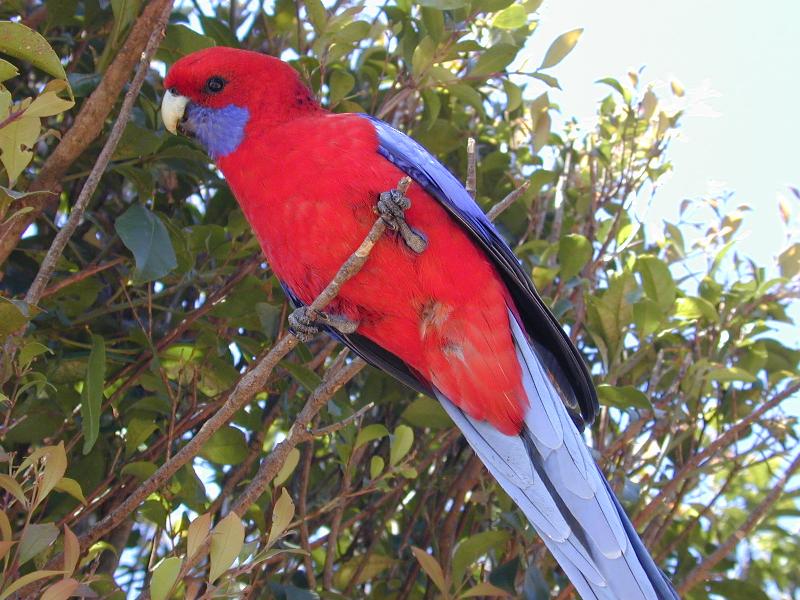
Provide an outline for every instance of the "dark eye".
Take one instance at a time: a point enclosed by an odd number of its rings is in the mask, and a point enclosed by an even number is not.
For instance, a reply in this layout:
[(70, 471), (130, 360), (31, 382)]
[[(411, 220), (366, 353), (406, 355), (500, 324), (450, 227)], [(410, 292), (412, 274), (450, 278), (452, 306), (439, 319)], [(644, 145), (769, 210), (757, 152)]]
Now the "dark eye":
[(225, 86), (226, 82), (224, 79), (218, 76), (215, 76), (208, 79), (205, 86), (207, 91), (211, 93), (217, 93), (223, 90)]

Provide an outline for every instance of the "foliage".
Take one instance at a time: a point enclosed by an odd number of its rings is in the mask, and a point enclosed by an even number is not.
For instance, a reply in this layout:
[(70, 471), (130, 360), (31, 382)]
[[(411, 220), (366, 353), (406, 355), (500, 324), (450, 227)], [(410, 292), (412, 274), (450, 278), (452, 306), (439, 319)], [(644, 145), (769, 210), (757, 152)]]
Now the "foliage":
[[(788, 460), (798, 454), (797, 419), (781, 405), (798, 390), (798, 354), (775, 330), (798, 292), (798, 239), (790, 238), (776, 265), (756, 265), (736, 247), (747, 206), (734, 207), (729, 197), (686, 201), (681, 221), (649, 234), (633, 208), (655, 200), (656, 183), (671, 169), (666, 152), (678, 125), (682, 90), (660, 99), (637, 75), (599, 82), (610, 89), (591, 128), (561, 123), (547, 90), (559, 87), (553, 70), (579, 42), (579, 29), (557, 37), (535, 67), (519, 58), (538, 21), (538, 0), (400, 0), (377, 7), (373, 2), (276, 1), (263, 10), (254, 2), (209, 2), (213, 12), (202, 14), (194, 3), (178, 3), (128, 124), (96, 194), (36, 305), (22, 300), (101, 149), (120, 103), (105, 120), (104, 133), (73, 157), (58, 189), (58, 213), (39, 217), (1, 269), (0, 334), (7, 339), (0, 365), (3, 462), (0, 551), (3, 599), (38, 577), (52, 600), (91, 588), (108, 599), (148, 589), (151, 598), (237, 596), (288, 598), (413, 598), (515, 595), (538, 599), (567, 582), (507, 497), (479, 465), (440, 407), (372, 369), (365, 369), (336, 392), (324, 383), (338, 365), (336, 344), (322, 338), (296, 348), (271, 375), (265, 388), (205, 443), (199, 456), (179, 469), (98, 543), (81, 543), (187, 443), (222, 405), (240, 378), (284, 333), (287, 304), (227, 186), (202, 152), (187, 140), (166, 135), (159, 123), (160, 67), (195, 49), (217, 44), (255, 49), (289, 59), (331, 110), (375, 113), (427, 145), (457, 174), (466, 175), (468, 136), (478, 140), (477, 200), (486, 210), (526, 181), (529, 187), (496, 221), (584, 356), (598, 384), (603, 411), (587, 436), (657, 559), (688, 598), (799, 597), (796, 531), (788, 525), (798, 516), (797, 489), (784, 492)], [(145, 3), (90, 0), (16, 2), (0, 6), (0, 29), (19, 37), (0, 37), (1, 226), (30, 210), (26, 197), (101, 80), (109, 79)], [(282, 467), (241, 514), (231, 509), (264, 460), (290, 435), (296, 415), (315, 393), (327, 401), (300, 446), (286, 450)]]

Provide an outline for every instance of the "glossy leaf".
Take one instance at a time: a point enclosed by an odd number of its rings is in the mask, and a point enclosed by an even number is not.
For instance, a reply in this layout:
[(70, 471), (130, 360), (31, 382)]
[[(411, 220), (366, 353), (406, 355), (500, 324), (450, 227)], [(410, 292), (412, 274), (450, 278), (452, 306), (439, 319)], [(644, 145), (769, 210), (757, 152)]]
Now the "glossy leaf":
[(215, 526), (211, 534), (210, 558), (209, 581), (213, 583), (230, 568), (240, 551), (244, 541), (245, 531), (241, 520), (235, 513), (230, 513)]
[(83, 446), (83, 453), (88, 455), (97, 440), (99, 433), (100, 417), (102, 408), (106, 361), (105, 341), (101, 336), (92, 335), (92, 346), (89, 357), (83, 391), (81, 398), (81, 415), (84, 441)]
[(582, 27), (565, 33), (556, 38), (549, 47), (539, 68), (544, 69), (550, 68), (556, 65), (560, 62), (570, 53), (577, 43), (583, 31)]

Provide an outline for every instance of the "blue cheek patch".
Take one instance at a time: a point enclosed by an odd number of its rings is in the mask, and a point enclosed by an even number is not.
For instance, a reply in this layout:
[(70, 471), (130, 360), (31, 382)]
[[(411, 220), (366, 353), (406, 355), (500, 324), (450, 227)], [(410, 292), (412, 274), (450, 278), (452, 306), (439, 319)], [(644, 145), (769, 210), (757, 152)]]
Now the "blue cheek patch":
[(249, 111), (245, 108), (234, 105), (229, 105), (219, 109), (203, 107), (191, 103), (187, 109), (187, 119), (194, 134), (213, 159), (224, 157), (237, 149), (244, 137), (245, 127), (250, 117)]

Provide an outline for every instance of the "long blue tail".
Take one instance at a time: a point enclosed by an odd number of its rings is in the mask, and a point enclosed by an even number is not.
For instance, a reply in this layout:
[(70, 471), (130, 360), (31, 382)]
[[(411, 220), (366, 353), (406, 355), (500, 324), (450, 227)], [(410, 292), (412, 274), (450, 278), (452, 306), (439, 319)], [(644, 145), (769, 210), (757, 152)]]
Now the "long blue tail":
[(513, 314), (509, 310), (509, 318), (530, 406), (522, 433), (518, 436), (506, 436), (484, 422), (473, 420), (448, 399), (440, 395), (439, 400), (488, 469), (526, 515), (584, 600), (679, 600), (676, 591), (655, 564), (589, 452), (548, 375)]

